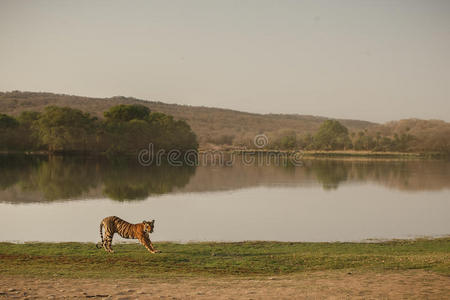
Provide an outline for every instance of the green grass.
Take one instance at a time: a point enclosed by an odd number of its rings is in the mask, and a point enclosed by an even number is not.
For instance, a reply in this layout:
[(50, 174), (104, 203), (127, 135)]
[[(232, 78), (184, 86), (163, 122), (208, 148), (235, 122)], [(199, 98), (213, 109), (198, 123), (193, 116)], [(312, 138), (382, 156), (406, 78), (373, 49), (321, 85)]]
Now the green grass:
[(255, 276), (264, 276), (285, 275), (310, 271), (344, 269), (348, 270), (375, 271), (416, 269), (429, 270), (450, 276), (450, 238), (440, 238), (437, 239), (403, 240), (374, 243), (291, 243), (269, 242), (215, 243), (190, 243), (186, 244), (164, 243), (155, 243), (156, 247), (164, 252), (157, 254), (149, 254), (142, 245), (134, 244), (122, 244), (114, 245), (116, 253), (110, 254), (98, 249), (91, 243), (28, 243), (22, 244), (0, 243), (0, 274), (47, 277), (94, 278), (152, 277), (189, 276), (220, 276), (224, 275)]

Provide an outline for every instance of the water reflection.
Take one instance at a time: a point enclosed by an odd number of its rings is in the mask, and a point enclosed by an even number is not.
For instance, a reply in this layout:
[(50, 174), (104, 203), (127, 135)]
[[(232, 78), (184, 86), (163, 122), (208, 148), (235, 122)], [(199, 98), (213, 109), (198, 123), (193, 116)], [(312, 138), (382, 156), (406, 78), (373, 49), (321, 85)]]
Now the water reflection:
[(133, 158), (109, 160), (105, 158), (82, 157), (42, 156), (0, 156), (0, 202), (17, 203), (45, 202), (78, 199), (93, 199), (106, 197), (117, 201), (142, 200), (150, 196), (178, 192), (205, 192), (229, 190), (260, 186), (286, 186), (305, 187), (318, 186), (326, 190), (336, 190), (342, 185), (352, 183), (367, 183), (378, 184), (395, 189), (409, 191), (438, 190), (450, 187), (450, 161), (416, 160), (318, 159), (305, 160), (303, 166), (295, 167), (288, 165), (244, 165), (237, 160), (232, 167), (211, 166), (187, 167), (174, 167), (167, 165), (156, 167), (142, 167)]
[(175, 188), (185, 186), (196, 170), (191, 167), (181, 167), (175, 168), (165, 165), (157, 167), (141, 167), (135, 160), (128, 158), (109, 160), (105, 158), (52, 156), (50, 157), (38, 156), (1, 156), (0, 161), (0, 198), (2, 202), (19, 203), (105, 197), (118, 201), (133, 200), (142, 200), (152, 195), (169, 193)]
[(103, 176), (103, 195), (115, 200), (123, 201), (126, 200), (141, 200), (153, 195), (164, 194), (172, 192), (176, 188), (182, 188), (189, 182), (190, 178), (195, 174), (195, 167), (173, 167), (169, 165), (164, 165), (157, 167), (142, 167), (133, 161), (125, 160), (120, 160), (113, 163), (105, 163), (98, 165), (98, 169)]
[(348, 177), (351, 165), (345, 164), (341, 161), (331, 160), (319, 160), (307, 165), (307, 170), (314, 174), (319, 182), (322, 184), (324, 189), (337, 189), (340, 183), (346, 181)]

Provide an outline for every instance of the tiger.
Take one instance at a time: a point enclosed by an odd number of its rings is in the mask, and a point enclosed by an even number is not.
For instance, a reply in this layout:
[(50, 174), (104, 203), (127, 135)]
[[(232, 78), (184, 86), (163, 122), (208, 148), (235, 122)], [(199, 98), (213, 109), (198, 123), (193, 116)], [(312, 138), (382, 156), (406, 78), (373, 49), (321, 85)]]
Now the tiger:
[[(121, 237), (129, 239), (138, 239), (143, 246), (151, 253), (159, 253), (160, 251), (156, 250), (153, 245), (149, 237), (149, 233), (153, 232), (155, 225), (155, 220), (150, 221), (143, 221), (142, 223), (134, 224), (129, 223), (123, 220), (116, 216), (110, 216), (103, 219), (100, 224), (100, 228), (101, 246), (97, 243), (97, 248), (103, 247), (106, 251), (110, 253), (114, 253), (114, 250), (112, 248), (112, 240), (115, 233), (118, 233)], [(105, 238), (103, 238), (103, 234), (102, 230), (104, 226), (105, 230)]]

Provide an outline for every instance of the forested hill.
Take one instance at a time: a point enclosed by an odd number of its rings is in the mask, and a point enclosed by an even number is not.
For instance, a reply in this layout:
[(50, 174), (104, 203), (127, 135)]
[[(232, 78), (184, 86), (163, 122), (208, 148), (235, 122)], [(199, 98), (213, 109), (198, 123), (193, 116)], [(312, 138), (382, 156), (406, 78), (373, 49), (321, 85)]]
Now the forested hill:
[[(310, 133), (314, 134), (327, 118), (314, 116), (302, 115), (270, 114), (256, 114), (224, 109), (205, 107), (170, 104), (127, 97), (96, 98), (47, 93), (25, 92), (16, 91), (12, 92), (0, 92), (0, 113), (18, 116), (23, 111), (31, 110), (36, 111), (43, 111), (45, 107), (52, 105), (75, 108), (85, 112), (89, 112), (99, 118), (103, 118), (103, 113), (113, 106), (120, 104), (138, 104), (145, 105), (153, 111), (161, 112), (186, 121), (197, 135), (200, 143), (229, 144), (247, 144), (256, 134), (264, 133), (271, 138), (293, 133), (300, 136)], [(377, 124), (366, 121), (349, 120), (338, 120), (351, 131), (360, 131)]]

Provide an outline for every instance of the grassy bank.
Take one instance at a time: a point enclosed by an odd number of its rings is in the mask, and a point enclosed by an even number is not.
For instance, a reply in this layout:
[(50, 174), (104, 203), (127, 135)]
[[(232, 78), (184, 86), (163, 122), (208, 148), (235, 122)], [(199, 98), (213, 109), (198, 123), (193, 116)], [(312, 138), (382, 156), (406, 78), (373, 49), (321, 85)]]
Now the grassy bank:
[(157, 243), (156, 246), (162, 253), (151, 255), (139, 244), (115, 244), (116, 253), (110, 254), (98, 249), (91, 243), (30, 243), (22, 244), (0, 243), (0, 274), (5, 275), (37, 276), (42, 277), (93, 278), (111, 277), (115, 278), (132, 277), (209, 276), (234, 275), (247, 276), (262, 276), (285, 275), (309, 271), (338, 269), (382, 272), (388, 270), (424, 269), (450, 276), (450, 237), (430, 240), (395, 241), (372, 243), (291, 243), (269, 242), (217, 243), (191, 243), (187, 244)]
[(432, 157), (432, 154), (409, 152), (396, 152), (388, 151), (390, 152), (370, 151), (365, 151), (343, 150), (339, 151), (338, 149), (334, 151), (304, 151), (304, 156), (323, 157), (375, 157), (398, 158), (421, 158)]

